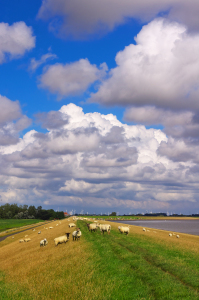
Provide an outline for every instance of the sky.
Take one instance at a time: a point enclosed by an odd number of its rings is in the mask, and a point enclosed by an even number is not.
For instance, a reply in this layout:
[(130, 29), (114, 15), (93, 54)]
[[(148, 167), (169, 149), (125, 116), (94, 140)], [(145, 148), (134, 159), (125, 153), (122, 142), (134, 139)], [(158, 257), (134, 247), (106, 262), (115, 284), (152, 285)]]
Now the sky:
[(47, 209), (63, 210), (72, 213), (86, 213), (107, 214), (114, 211), (120, 214), (131, 214), (157, 212), (192, 214), (199, 212), (199, 20), (199, 2), (195, 0), (186, 1), (182, 0), (103, 0), (99, 1), (89, 0), (2, 0), (0, 4), (0, 178), (0, 204), (13, 203), (40, 206)]

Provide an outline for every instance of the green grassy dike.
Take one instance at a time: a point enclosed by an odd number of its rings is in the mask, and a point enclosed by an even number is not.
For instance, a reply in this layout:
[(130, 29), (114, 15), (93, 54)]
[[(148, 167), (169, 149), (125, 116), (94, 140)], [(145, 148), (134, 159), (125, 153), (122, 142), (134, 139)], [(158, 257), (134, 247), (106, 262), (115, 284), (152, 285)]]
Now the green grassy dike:
[[(154, 237), (141, 233), (132, 226), (128, 236), (120, 234), (115, 224), (110, 234), (101, 235), (100, 230), (92, 233), (88, 231), (85, 221), (77, 220), (77, 226), (82, 230), (82, 236), (80, 241), (73, 242), (71, 237), (69, 242), (55, 247), (53, 240), (54, 236), (59, 236), (61, 232), (68, 231), (68, 221), (53, 229), (56, 231), (45, 231), (50, 244), (44, 248), (39, 247), (40, 236), (30, 231), (29, 235), (32, 239), (32, 244), (21, 244), (11, 239), (0, 244), (1, 255), (5, 256), (5, 260), (0, 261), (0, 299), (11, 300), (36, 300), (55, 300), (59, 299), (70, 300), (164, 300), (188, 299), (192, 300), (199, 299), (199, 258), (198, 251), (191, 251), (177, 243), (159, 239), (157, 232)], [(1, 266), (4, 262), (6, 267), (1, 271)]]
[(78, 225), (81, 229), (85, 239), (89, 243), (92, 250), (95, 254), (95, 259), (93, 262), (93, 267), (96, 271), (93, 275), (94, 280), (98, 279), (96, 283), (100, 285), (109, 291), (108, 295), (102, 295), (101, 299), (123, 299), (127, 300), (134, 299), (191, 299), (199, 299), (199, 257), (190, 252), (167, 246), (156, 243), (152, 243), (151, 238), (132, 234), (128, 236), (121, 235), (118, 231), (112, 230), (110, 235), (102, 235), (98, 232), (90, 234), (84, 222), (78, 221)]

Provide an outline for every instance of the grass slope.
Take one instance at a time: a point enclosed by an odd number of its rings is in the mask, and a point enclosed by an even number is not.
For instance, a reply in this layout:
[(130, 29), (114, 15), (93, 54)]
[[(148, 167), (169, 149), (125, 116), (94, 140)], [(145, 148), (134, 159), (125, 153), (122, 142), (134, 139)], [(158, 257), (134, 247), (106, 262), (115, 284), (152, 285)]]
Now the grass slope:
[[(35, 299), (98, 300), (120, 300), (181, 299), (188, 299), (192, 300), (199, 299), (199, 237), (180, 234), (180, 240), (175, 237), (169, 238), (167, 231), (152, 231), (144, 233), (140, 227), (130, 225), (130, 234), (126, 236), (120, 234), (117, 228), (118, 224), (111, 223), (112, 229), (110, 235), (101, 235), (100, 231), (93, 233), (88, 231), (85, 221), (77, 221), (77, 225), (81, 228), (82, 234), (81, 240), (77, 242), (70, 240), (66, 244), (62, 244), (55, 247), (53, 239), (67, 232), (73, 232), (74, 228), (68, 228), (68, 220), (64, 220), (58, 227), (55, 222), (50, 223), (53, 229), (49, 230), (41, 229), (41, 235), (31, 231), (26, 232), (32, 240), (28, 243), (19, 244), (18, 240), (23, 237), (23, 233), (17, 234), (16, 240), (9, 238), (0, 243), (0, 294), (2, 299), (17, 299), (24, 300)], [(49, 242), (48, 247), (39, 248), (39, 241), (46, 237)]]

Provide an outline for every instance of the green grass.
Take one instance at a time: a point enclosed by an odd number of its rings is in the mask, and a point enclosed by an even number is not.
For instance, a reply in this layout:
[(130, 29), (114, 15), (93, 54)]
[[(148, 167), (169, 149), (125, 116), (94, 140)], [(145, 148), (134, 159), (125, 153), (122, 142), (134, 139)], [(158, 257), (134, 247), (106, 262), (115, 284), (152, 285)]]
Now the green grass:
[(41, 222), (44, 220), (32, 219), (0, 219), (0, 232), (8, 230), (14, 228), (16, 228), (29, 225)]
[(152, 243), (150, 238), (146, 236), (133, 235), (125, 236), (113, 229), (110, 235), (105, 234), (101, 236), (100, 232), (92, 233), (89, 232), (84, 222), (78, 220), (78, 225), (81, 229), (85, 239), (89, 242), (91, 248), (94, 253), (93, 269), (97, 270), (93, 276), (95, 283), (105, 287), (110, 284), (109, 294), (105, 297), (100, 299), (123, 299), (127, 300), (136, 299), (172, 299), (191, 299), (189, 300), (199, 299), (199, 259), (198, 255), (186, 251), (156, 243)]
[(3, 300), (13, 299), (16, 300), (31, 300), (34, 298), (31, 298), (28, 292), (28, 289), (23, 289), (19, 288), (17, 284), (13, 283), (7, 283), (5, 279), (5, 273), (0, 271), (0, 299)]

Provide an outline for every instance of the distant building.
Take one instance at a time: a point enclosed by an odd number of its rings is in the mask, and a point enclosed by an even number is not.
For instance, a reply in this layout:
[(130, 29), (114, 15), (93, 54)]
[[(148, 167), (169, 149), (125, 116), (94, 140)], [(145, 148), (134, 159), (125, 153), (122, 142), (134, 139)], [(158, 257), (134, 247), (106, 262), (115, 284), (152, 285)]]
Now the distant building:
[(64, 216), (67, 217), (71, 215), (66, 212), (64, 212)]

